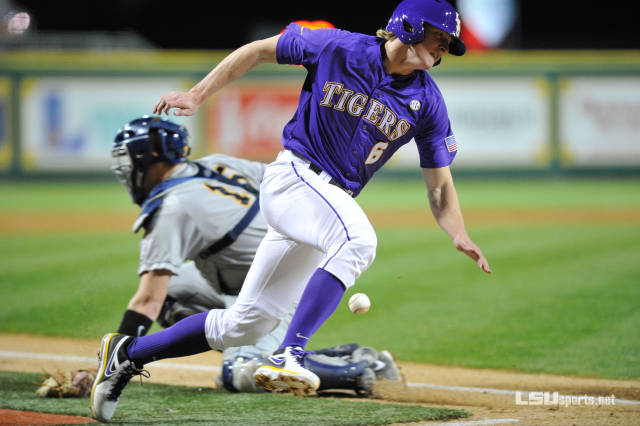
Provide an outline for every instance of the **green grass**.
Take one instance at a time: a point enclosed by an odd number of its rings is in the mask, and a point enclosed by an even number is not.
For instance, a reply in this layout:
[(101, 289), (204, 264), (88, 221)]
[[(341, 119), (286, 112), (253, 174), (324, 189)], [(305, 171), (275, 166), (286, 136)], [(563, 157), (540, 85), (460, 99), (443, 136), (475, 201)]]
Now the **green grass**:
[[(527, 180), (512, 179), (512, 180), (461, 179), (456, 182), (462, 205), (470, 207), (575, 206), (640, 206), (640, 179), (601, 180), (582, 179), (568, 180), (553, 180), (549, 179)], [(114, 180), (85, 183), (73, 181), (64, 183), (52, 182), (33, 182), (6, 184), (0, 185), (0, 212), (43, 210), (50, 211), (81, 210), (127, 210), (135, 212), (137, 208), (119, 183)], [(365, 207), (389, 207), (393, 206), (406, 207), (427, 206), (425, 183), (418, 180), (394, 179), (376, 177), (357, 198), (358, 202)]]
[[(313, 338), (310, 348), (353, 342), (391, 350), (399, 360), (612, 378), (640, 379), (640, 309), (640, 223), (583, 223), (573, 224), (489, 225), (468, 228), (470, 233), (486, 254), (495, 273), (489, 276), (481, 273), (469, 259), (454, 250), (448, 237), (440, 230), (429, 226), (413, 229), (378, 229), (379, 245), (376, 261), (349, 292), (333, 316)], [(137, 287), (138, 235), (132, 235), (128, 227), (121, 232), (26, 235), (0, 234), (0, 299), (4, 301), (0, 316), (0, 331), (96, 338), (116, 328), (129, 298)], [(562, 181), (479, 181), (461, 180), (456, 184), (464, 207), (532, 207), (634, 209), (640, 207), (640, 186), (636, 180)], [(116, 184), (75, 184), (71, 189), (65, 184), (0, 186), (0, 211), (61, 211), (67, 205), (74, 209), (105, 208), (136, 213), (126, 193)], [(379, 180), (358, 197), (364, 208), (427, 206), (423, 182)], [(350, 314), (345, 302), (353, 292), (366, 292), (374, 302), (371, 311), (362, 317)]]
[[(484, 179), (465, 179), (456, 180), (456, 187), (459, 194), (460, 202), (463, 207), (560, 207), (564, 206), (633, 207), (640, 207), (640, 179), (608, 179), (596, 180), (592, 179), (554, 180), (545, 178), (529, 180), (512, 179), (508, 180)], [(377, 177), (367, 186), (357, 198), (358, 202), (365, 207), (416, 207), (427, 206), (427, 195), (424, 182), (418, 180), (384, 179)]]
[(0, 291), (4, 307), (0, 312), (0, 329), (6, 331), (90, 338), (103, 335), (117, 326), (128, 301), (137, 288), (139, 279), (137, 275), (139, 237), (126, 232), (112, 234), (78, 234), (8, 235), (0, 236), (0, 257), (4, 260), (0, 266)]
[[(232, 394), (225, 391), (213, 389), (159, 385), (132, 381), (124, 390), (116, 413), (111, 423), (124, 424), (153, 424), (182, 425), (201, 424), (256, 425), (312, 424), (323, 425), (378, 425), (436, 420), (444, 420), (467, 417), (471, 414), (463, 410), (457, 410), (426, 407), (419, 405), (383, 404), (364, 400), (360, 401), (342, 400), (338, 398), (300, 398), (286, 395), (268, 394)], [(70, 399), (48, 398), (43, 399), (35, 395), (39, 374), (0, 372), (0, 408), (6, 408), (90, 417), (89, 398), (76, 398)]]
[(115, 181), (81, 182), (77, 181), (63, 182), (29, 182), (8, 184), (3, 183), (0, 189), (0, 212), (7, 213), (26, 211), (36, 212), (34, 211), (56, 212), (73, 210), (81, 212), (92, 211), (126, 211), (137, 212), (137, 207), (133, 203), (128, 194), (120, 184)]
[(476, 232), (476, 238), (489, 257), (494, 273), (489, 276), (478, 271), (473, 263), (450, 248), (448, 240), (437, 230), (381, 231), (377, 260), (348, 294), (359, 291), (367, 292), (374, 306), (365, 316), (354, 317), (342, 305), (313, 341), (314, 345), (326, 345), (338, 339), (368, 343), (375, 347), (388, 347), (402, 360), (480, 367), (618, 378), (640, 378), (638, 331), (640, 327), (640, 312), (637, 308), (640, 297), (640, 243), (640, 227), (600, 226), (591, 228), (558, 227), (510, 230), (489, 229)]

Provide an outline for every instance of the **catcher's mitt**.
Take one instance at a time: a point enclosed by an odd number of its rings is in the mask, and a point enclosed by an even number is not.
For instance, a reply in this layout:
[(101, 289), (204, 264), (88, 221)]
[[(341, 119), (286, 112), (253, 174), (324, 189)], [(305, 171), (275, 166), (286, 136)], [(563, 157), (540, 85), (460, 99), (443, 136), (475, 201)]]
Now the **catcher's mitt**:
[(61, 398), (74, 397), (81, 398), (89, 395), (96, 376), (96, 369), (79, 369), (61, 372), (60, 370), (53, 374), (45, 373), (41, 383), (35, 383), (41, 386), (36, 390), (36, 394), (41, 397), (57, 397)]

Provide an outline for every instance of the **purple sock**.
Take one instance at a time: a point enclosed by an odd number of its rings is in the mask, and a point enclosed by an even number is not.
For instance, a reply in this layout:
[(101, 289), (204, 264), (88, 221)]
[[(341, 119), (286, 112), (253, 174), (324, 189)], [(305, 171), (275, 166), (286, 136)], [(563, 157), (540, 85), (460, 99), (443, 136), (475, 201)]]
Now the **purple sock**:
[(190, 316), (179, 321), (169, 328), (160, 331), (149, 335), (135, 338), (127, 347), (127, 353), (129, 357), (140, 369), (144, 364), (161, 359), (179, 357), (191, 355), (207, 351), (211, 349), (205, 336), (205, 322), (208, 312), (204, 312)]
[(299, 346), (304, 348), (310, 338), (333, 313), (337, 307), (345, 292), (345, 288), (341, 281), (325, 270), (318, 268), (311, 277), (302, 295), (298, 306), (293, 317), (284, 340), (280, 348), (281, 349), (287, 346)]

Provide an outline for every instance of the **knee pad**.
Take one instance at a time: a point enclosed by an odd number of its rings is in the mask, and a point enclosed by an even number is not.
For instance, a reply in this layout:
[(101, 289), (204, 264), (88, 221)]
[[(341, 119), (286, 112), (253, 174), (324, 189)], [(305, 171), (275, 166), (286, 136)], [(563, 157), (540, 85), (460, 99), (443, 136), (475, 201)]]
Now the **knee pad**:
[(167, 296), (164, 302), (159, 315), (156, 321), (161, 327), (166, 328), (187, 317), (198, 313), (207, 311), (209, 309), (200, 310), (192, 306), (185, 305), (170, 296)]

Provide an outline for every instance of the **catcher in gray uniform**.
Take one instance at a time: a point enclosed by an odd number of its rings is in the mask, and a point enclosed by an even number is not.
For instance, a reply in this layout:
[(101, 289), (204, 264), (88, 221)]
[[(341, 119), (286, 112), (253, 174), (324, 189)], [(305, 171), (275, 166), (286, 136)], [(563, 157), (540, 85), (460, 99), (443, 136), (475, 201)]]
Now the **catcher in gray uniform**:
[[(134, 202), (141, 206), (141, 212), (133, 227), (134, 233), (144, 228), (145, 233), (140, 245), (139, 288), (131, 299), (123, 316), (118, 333), (136, 336), (145, 335), (155, 320), (165, 328), (192, 314), (231, 306), (240, 290), (259, 244), (267, 231), (267, 225), (259, 210), (259, 189), (266, 164), (215, 153), (192, 162), (186, 158), (190, 152), (187, 129), (170, 121), (145, 115), (128, 123), (116, 135), (112, 152), (114, 173), (129, 192)], [(307, 367), (321, 377), (322, 387), (318, 390), (349, 390), (361, 395), (369, 394), (376, 379), (397, 380), (401, 378), (390, 353), (354, 344), (347, 344), (319, 350), (306, 358)], [(222, 374), (217, 382), (232, 391), (249, 392), (262, 391), (255, 385), (253, 374), (265, 357), (277, 349), (285, 334), (291, 318), (292, 312), (273, 330), (252, 346), (234, 347), (223, 350)]]

